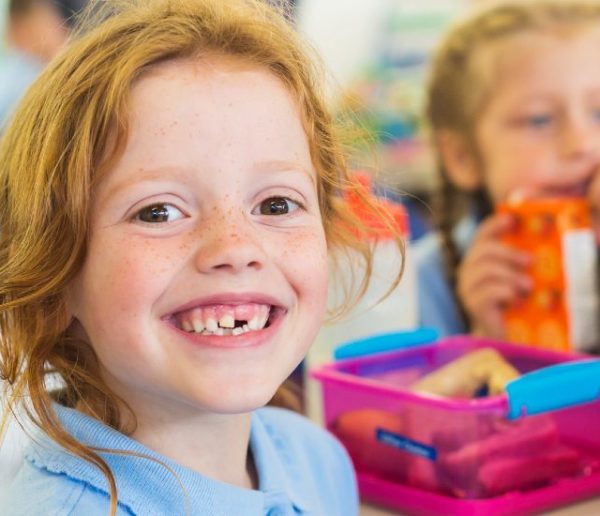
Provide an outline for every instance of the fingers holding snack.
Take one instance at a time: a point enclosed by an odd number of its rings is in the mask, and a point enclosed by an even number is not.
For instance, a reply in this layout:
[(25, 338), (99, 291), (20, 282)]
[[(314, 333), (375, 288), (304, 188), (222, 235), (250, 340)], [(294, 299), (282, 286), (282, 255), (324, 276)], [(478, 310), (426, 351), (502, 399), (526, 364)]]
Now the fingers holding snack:
[(510, 303), (529, 292), (533, 284), (526, 271), (531, 261), (529, 254), (514, 249), (500, 241), (501, 237), (511, 229), (515, 223), (514, 218), (506, 214), (498, 214), (490, 217), (483, 222), (477, 235), (459, 267), (457, 278), (457, 290), (458, 296), (468, 316), (475, 333), (488, 337), (499, 338), (504, 337), (503, 309)]

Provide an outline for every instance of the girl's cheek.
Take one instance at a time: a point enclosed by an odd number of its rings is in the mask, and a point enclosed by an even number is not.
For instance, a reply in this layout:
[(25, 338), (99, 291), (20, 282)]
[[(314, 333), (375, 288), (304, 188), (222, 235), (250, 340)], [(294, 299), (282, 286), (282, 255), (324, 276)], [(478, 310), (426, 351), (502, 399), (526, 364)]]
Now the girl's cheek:
[(143, 290), (146, 280), (152, 284), (153, 279), (169, 272), (180, 259), (179, 255), (183, 253), (172, 246), (165, 247), (159, 240), (134, 240), (130, 238), (114, 240), (107, 242), (98, 242), (97, 252), (89, 254), (96, 263), (90, 264), (96, 271), (102, 271), (97, 278), (100, 284), (104, 284), (107, 288), (120, 289), (127, 288), (131, 292), (139, 289)]
[(318, 231), (303, 230), (295, 232), (287, 238), (281, 256), (287, 266), (296, 269), (299, 273), (305, 275), (309, 281), (315, 277), (319, 277), (326, 276), (328, 264), (327, 257), (327, 246), (323, 230), (320, 227)]
[(286, 253), (294, 253), (310, 261), (326, 261), (327, 255), (327, 247), (324, 230), (320, 225), (318, 228), (312, 229), (298, 230), (288, 237), (286, 247)]

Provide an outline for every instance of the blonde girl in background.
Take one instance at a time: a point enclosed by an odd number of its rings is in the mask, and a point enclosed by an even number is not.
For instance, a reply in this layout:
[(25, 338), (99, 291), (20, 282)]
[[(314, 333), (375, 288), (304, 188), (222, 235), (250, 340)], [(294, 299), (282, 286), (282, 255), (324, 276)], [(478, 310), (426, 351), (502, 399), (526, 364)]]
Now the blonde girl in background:
[[(296, 35), (280, 11), (254, 0), (144, 0), (106, 3), (96, 26), (81, 34), (45, 72), (28, 93), (2, 141), (0, 151), (0, 296), (1, 374), (10, 387), (7, 411), (27, 410), (36, 430), (2, 513), (14, 515), (51, 514), (206, 514), (217, 515), (288, 514), (357, 515), (356, 480), (346, 453), (335, 439), (297, 414), (265, 405), (306, 353), (321, 324), (326, 304), (328, 251), (353, 247), (362, 253), (370, 270), (371, 254), (354, 236), (357, 222), (337, 199), (351, 184), (340, 147), (316, 80), (318, 76)], [(44, 386), (49, 374), (60, 379), (63, 388), (50, 394)]]
[(453, 28), (445, 37), (434, 59), (429, 87), (427, 116), (432, 130), (441, 177), (441, 202), (437, 209), (439, 231), (420, 242), (415, 252), (418, 264), (421, 324), (438, 328), (443, 335), (467, 332), (497, 338), (504, 338), (503, 309), (507, 304), (530, 290), (532, 282), (525, 271), (531, 257), (501, 244), (500, 237), (514, 222), (511, 217), (493, 214), (494, 205), (510, 197), (587, 196), (600, 160), (600, 3), (580, 0), (505, 1), (476, 13)]

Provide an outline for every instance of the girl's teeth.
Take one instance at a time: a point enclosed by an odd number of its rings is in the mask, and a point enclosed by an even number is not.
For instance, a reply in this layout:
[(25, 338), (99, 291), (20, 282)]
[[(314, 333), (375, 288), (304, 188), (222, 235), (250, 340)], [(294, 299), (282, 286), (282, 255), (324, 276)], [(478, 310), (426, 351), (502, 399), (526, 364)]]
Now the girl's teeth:
[[(195, 318), (192, 320), (193, 330), (197, 333), (201, 333), (205, 328), (201, 321), (199, 319)], [(192, 331), (190, 330), (185, 330), (187, 331)], [(185, 329), (185, 325), (184, 328)]]
[(218, 325), (222, 328), (229, 328), (231, 329), (235, 327), (235, 323), (234, 319), (232, 315), (223, 315), (220, 320)]
[(212, 318), (207, 318), (206, 321), (206, 329), (211, 332), (216, 333), (217, 329), (219, 328), (216, 320)]
[[(247, 307), (237, 308), (233, 311), (224, 312), (220, 310), (221, 314), (215, 314), (216, 310), (210, 310), (195, 309), (185, 317), (182, 317), (179, 321), (181, 329), (189, 333), (194, 333), (204, 335), (240, 335), (247, 332), (261, 330), (265, 327), (269, 317), (270, 310), (268, 306), (260, 306), (253, 309), (253, 314), (249, 311)], [(236, 327), (236, 320), (243, 324), (240, 326)], [(249, 321), (245, 318), (250, 316), (253, 316)]]
[(248, 326), (250, 330), (256, 330), (260, 329), (260, 325), (259, 321), (258, 316), (255, 316), (248, 322), (247, 326)]
[(258, 330), (264, 328), (265, 325), (268, 319), (268, 310), (266, 313), (255, 315), (248, 323), (249, 328), (252, 330)]
[(269, 314), (269, 313), (267, 310), (265, 313), (260, 316), (259, 321), (260, 327), (261, 329), (264, 328), (268, 320)]

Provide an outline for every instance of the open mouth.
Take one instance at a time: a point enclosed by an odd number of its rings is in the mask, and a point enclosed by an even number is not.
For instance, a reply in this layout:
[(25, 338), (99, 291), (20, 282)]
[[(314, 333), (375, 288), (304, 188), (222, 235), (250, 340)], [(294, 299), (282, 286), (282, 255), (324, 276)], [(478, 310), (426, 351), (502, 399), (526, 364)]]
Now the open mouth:
[(222, 304), (216, 305), (197, 307), (174, 314), (175, 325), (180, 330), (193, 334), (216, 336), (236, 336), (265, 329), (271, 325), (274, 320), (284, 312), (283, 308), (272, 305), (253, 303), (247, 303), (236, 305), (226, 305)]
[(571, 187), (558, 188), (554, 191), (550, 193), (556, 197), (585, 197), (589, 184), (589, 182), (585, 182), (570, 186)]

